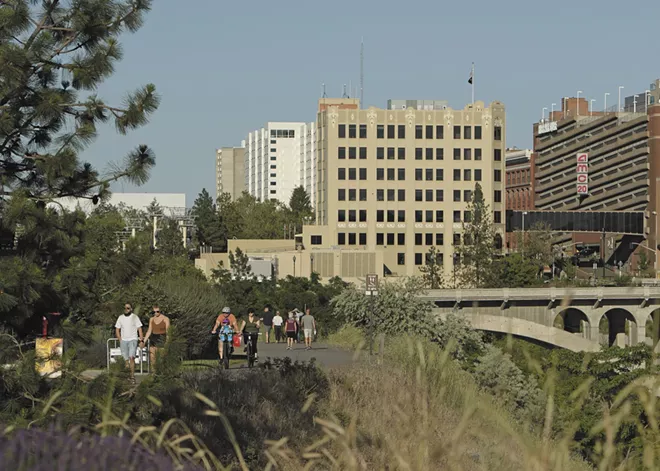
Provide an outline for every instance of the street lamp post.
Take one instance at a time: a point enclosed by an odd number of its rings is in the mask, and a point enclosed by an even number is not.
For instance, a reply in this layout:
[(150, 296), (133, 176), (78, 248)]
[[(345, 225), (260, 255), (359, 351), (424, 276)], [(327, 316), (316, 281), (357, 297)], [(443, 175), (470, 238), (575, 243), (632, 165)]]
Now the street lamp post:
[(578, 92), (577, 90), (577, 98), (576, 103), (577, 101), (577, 106), (576, 115), (579, 116), (579, 110), (580, 106), (579, 104), (580, 94), (583, 93), (580, 89)]
[(619, 86), (618, 89), (618, 107), (617, 111), (620, 112), (622, 111), (621, 106), (621, 90), (625, 87), (623, 86)]
[(548, 108), (543, 106), (542, 111), (541, 123), (543, 123), (545, 119), (545, 113)]
[(593, 104), (596, 100), (595, 99), (591, 99), (590, 102), (590, 116), (593, 116)]
[(636, 108), (637, 102), (637, 95), (633, 95), (633, 113), (635, 113), (637, 112)]
[(293, 262), (293, 273), (294, 279), (296, 276), (296, 257), (294, 254), (292, 258)]
[(568, 106), (568, 103), (569, 97), (564, 97), (563, 100), (563, 118), (565, 119)]
[(605, 114), (607, 111), (607, 97), (611, 94), (609, 93), (605, 93), (604, 96), (604, 106), (603, 110)]
[(310, 277), (314, 272), (314, 254), (310, 254), (310, 268), (311, 266)]
[(556, 105), (556, 103), (552, 103), (551, 106), (551, 108), (550, 121), (554, 121), (553, 120), (554, 109)]

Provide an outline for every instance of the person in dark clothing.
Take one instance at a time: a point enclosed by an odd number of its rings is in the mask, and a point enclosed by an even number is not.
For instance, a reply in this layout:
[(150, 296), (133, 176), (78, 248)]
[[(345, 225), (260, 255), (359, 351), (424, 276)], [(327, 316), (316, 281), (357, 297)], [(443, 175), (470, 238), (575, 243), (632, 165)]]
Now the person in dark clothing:
[[(257, 346), (257, 342), (261, 323), (260, 319), (255, 316), (255, 310), (251, 307), (248, 311), (248, 319), (242, 322), (241, 331), (244, 337), (244, 343), (247, 345), (249, 338), (252, 339), (253, 345), (253, 350), (255, 355), (255, 359), (258, 359)], [(247, 347), (245, 347), (244, 351), (247, 351)]]
[(271, 328), (272, 330), (274, 315), (267, 304), (264, 308), (264, 314), (261, 320), (264, 326), (265, 336), (265, 343), (269, 343)]

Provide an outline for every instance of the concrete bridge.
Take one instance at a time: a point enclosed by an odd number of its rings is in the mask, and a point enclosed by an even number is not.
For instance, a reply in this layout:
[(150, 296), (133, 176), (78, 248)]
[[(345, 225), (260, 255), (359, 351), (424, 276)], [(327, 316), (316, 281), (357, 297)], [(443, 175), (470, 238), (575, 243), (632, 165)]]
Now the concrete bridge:
[(421, 297), (435, 304), (437, 316), (445, 317), (452, 312), (467, 318), (476, 329), (487, 331), (506, 333), (535, 340), (574, 351), (597, 351), (604, 345), (632, 346), (641, 343), (651, 344), (660, 335), (660, 287), (623, 287), (561, 288), (542, 287), (538, 288), (486, 289), (454, 289), (432, 290)]

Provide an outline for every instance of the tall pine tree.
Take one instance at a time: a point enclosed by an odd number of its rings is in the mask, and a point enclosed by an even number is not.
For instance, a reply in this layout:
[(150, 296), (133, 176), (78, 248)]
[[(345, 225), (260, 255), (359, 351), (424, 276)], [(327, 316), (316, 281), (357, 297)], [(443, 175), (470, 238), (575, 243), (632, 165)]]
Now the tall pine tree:
[(226, 247), (227, 236), (219, 216), (212, 198), (204, 187), (193, 204), (192, 213), (196, 225), (195, 236), (196, 243), (200, 246), (214, 247), (219, 251), (223, 251)]

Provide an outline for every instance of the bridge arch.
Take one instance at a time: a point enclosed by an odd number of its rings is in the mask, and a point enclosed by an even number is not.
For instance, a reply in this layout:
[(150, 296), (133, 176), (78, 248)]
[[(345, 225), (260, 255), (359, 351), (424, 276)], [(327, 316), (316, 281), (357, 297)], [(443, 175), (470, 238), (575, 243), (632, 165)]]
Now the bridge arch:
[[(573, 307), (566, 307), (556, 314), (553, 320), (553, 327), (558, 328), (573, 334), (581, 334), (585, 338), (590, 338), (591, 324), (589, 317), (580, 309)], [(598, 339), (590, 339), (594, 341)]]
[(618, 307), (608, 309), (598, 320), (599, 333), (607, 336), (607, 345), (612, 346), (616, 345), (625, 346), (635, 345), (644, 339), (638, 339), (638, 320), (633, 313), (626, 309)]
[(645, 320), (645, 336), (649, 341), (651, 345), (655, 347), (660, 339), (660, 308), (656, 308), (651, 311), (648, 315)]

